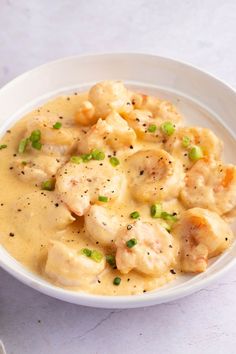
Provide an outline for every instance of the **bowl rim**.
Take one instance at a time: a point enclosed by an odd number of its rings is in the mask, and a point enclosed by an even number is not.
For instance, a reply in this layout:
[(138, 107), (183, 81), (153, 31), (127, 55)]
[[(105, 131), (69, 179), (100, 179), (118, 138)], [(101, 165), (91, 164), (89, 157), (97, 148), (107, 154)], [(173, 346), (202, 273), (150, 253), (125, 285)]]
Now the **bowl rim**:
[[(104, 308), (132, 308), (148, 306), (173, 301), (191, 294), (209, 285), (224, 274), (236, 264), (236, 259), (229, 260), (228, 263), (214, 273), (207, 276), (199, 281), (195, 285), (187, 282), (184, 286), (180, 286), (175, 289), (168, 289), (168, 293), (163, 296), (157, 292), (148, 292), (143, 294), (115, 296), (109, 295), (98, 295), (64, 289), (51, 284), (27, 269), (27, 275), (24, 271), (25, 267), (19, 262), (20, 267), (16, 269), (13, 264), (8, 264), (8, 262), (0, 258), (0, 267), (19, 280), (23, 283), (37, 290), (42, 293), (61, 300), (80, 305)], [(166, 57), (150, 53), (134, 52), (108, 52), (106, 53), (99, 53), (68, 56), (45, 63), (23, 73), (17, 76), (0, 88), (0, 93), (11, 88), (15, 83), (19, 83), (28, 76), (41, 69), (57, 64), (75, 59), (97, 57), (118, 57), (116, 56), (150, 57), (179, 64), (206, 76), (210, 79), (227, 88), (236, 96), (236, 90), (222, 79), (218, 79), (217, 77), (205, 70), (200, 69), (198, 66), (193, 65), (186, 61), (178, 60), (172, 57)], [(4, 249), (9, 256), (11, 255)]]

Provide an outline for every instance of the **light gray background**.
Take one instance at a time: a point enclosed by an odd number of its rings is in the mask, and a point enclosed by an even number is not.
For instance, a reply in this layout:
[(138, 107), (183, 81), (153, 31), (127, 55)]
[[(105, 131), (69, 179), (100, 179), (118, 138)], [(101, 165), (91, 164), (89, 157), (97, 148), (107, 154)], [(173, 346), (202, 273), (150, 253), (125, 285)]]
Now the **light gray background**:
[[(236, 1), (232, 0), (113, 0), (30, 0), (0, 0), (0, 86), (24, 71), (51, 60), (68, 55), (103, 52), (126, 51), (150, 52), (187, 61), (207, 70), (236, 87)], [(130, 310), (106, 310), (81, 307), (61, 302), (40, 294), (26, 287), (0, 269), (0, 337), (4, 342), (8, 353), (19, 354), (114, 354), (122, 353), (201, 354), (232, 354), (236, 352), (236, 267), (222, 279), (212, 286), (184, 299), (170, 303), (149, 308)]]

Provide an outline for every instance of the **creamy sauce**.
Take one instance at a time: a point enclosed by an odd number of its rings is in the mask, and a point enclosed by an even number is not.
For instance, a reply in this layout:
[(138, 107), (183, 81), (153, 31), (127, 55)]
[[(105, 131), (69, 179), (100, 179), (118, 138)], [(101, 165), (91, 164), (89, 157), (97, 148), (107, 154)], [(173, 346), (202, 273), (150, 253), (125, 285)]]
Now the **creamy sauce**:
[[(62, 284), (59, 280), (46, 275), (45, 268), (48, 251), (52, 240), (58, 240), (79, 253), (82, 248), (95, 249), (105, 255), (112, 253), (110, 247), (104, 247), (90, 237), (84, 226), (84, 217), (75, 215), (68, 210), (57, 191), (47, 191), (41, 189), (41, 183), (25, 181), (24, 168), (17, 170), (16, 163), (19, 159), (23, 161), (23, 165), (29, 161), (39, 156), (45, 156), (44, 150), (39, 151), (30, 149), (21, 154), (18, 151), (19, 141), (26, 136), (26, 126), (38, 116), (43, 116), (45, 120), (61, 122), (63, 126), (74, 132), (74, 145), (69, 152), (60, 157), (58, 162), (61, 166), (73, 155), (78, 155), (77, 148), (86, 137), (89, 126), (81, 127), (75, 121), (75, 117), (81, 105), (87, 98), (87, 94), (75, 94), (56, 98), (38, 108), (18, 121), (5, 135), (1, 140), (0, 144), (6, 144), (7, 148), (0, 149), (1, 170), (0, 175), (0, 242), (13, 257), (33, 272), (40, 275), (57, 286), (64, 287), (75, 290), (107, 295), (135, 294), (145, 292), (159, 287), (175, 278), (180, 268), (178, 258), (173, 266), (169, 266), (167, 271), (157, 276), (146, 275), (132, 269), (128, 274), (121, 274), (118, 269), (114, 269), (107, 263), (105, 269), (90, 282), (83, 282), (75, 286)], [(143, 202), (134, 198), (131, 192), (131, 188), (120, 191), (121, 197), (109, 203), (105, 206), (126, 225), (134, 221), (130, 219), (130, 213), (136, 210), (140, 213), (142, 219), (148, 222), (154, 221), (150, 214), (150, 202)], [(116, 150), (115, 156), (119, 159), (120, 163), (116, 170), (125, 174), (129, 168), (127, 164), (127, 158), (139, 150), (157, 149), (157, 147), (163, 147), (163, 142), (157, 141), (146, 141), (138, 137), (133, 145)], [(162, 202), (163, 210), (171, 214), (175, 212), (179, 218), (186, 208), (178, 198), (173, 198)], [(166, 227), (167, 222), (159, 217), (155, 222)], [(112, 285), (115, 277), (122, 278), (119, 286)], [(104, 148), (106, 156), (112, 153)], [(52, 178), (56, 177), (52, 174)]]

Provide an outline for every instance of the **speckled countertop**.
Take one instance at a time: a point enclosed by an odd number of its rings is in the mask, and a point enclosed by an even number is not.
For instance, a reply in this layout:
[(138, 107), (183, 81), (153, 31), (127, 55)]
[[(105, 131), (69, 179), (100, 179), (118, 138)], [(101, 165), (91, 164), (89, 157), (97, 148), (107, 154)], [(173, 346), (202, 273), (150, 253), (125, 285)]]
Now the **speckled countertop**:
[[(83, 53), (130, 51), (154, 53), (187, 61), (209, 71), (236, 87), (236, 2), (232, 0), (121, 0), (80, 0), (76, 1), (68, 0), (34, 0), (0, 0), (0, 86), (19, 74), (42, 63), (65, 56)], [(128, 310), (109, 310), (86, 308), (58, 301), (41, 294), (23, 285), (0, 269), (0, 336), (9, 354), (116, 354), (151, 353), (180, 354), (184, 353), (197, 354), (235, 354), (236, 348), (236, 266), (226, 276), (210, 287), (188, 297), (171, 303), (148, 308)]]

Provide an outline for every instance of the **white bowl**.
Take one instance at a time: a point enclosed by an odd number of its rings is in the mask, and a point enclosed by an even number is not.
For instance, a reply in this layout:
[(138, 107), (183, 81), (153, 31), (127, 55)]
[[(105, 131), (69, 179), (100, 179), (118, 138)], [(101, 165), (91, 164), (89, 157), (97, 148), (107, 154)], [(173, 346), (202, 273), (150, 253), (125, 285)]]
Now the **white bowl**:
[[(236, 141), (232, 133), (236, 128), (235, 114), (236, 110), (236, 94), (233, 89), (212, 76), (186, 64), (174, 60), (151, 55), (139, 54), (106, 54), (100, 55), (82, 56), (67, 58), (44, 65), (22, 75), (15, 79), (0, 90), (0, 114), (1, 134), (26, 112), (31, 110), (49, 98), (61, 93), (85, 89), (95, 82), (107, 79), (123, 79), (125, 83), (134, 88), (140, 89), (144, 92), (155, 93), (162, 97), (170, 98), (188, 118), (186, 122), (211, 128), (225, 143), (225, 160), (236, 164)], [(128, 308), (148, 306), (174, 300), (192, 293), (208, 285), (230, 268), (234, 264), (236, 253), (236, 246), (234, 242), (233, 247), (221, 256), (213, 260), (205, 273), (193, 276), (186, 276), (180, 277), (175, 281), (155, 291), (139, 295), (129, 296), (101, 296), (75, 292), (56, 287), (32, 273), (10, 256), (3, 247), (0, 247), (0, 266), (22, 282), (43, 293), (62, 300), (82, 305), (107, 308)]]

